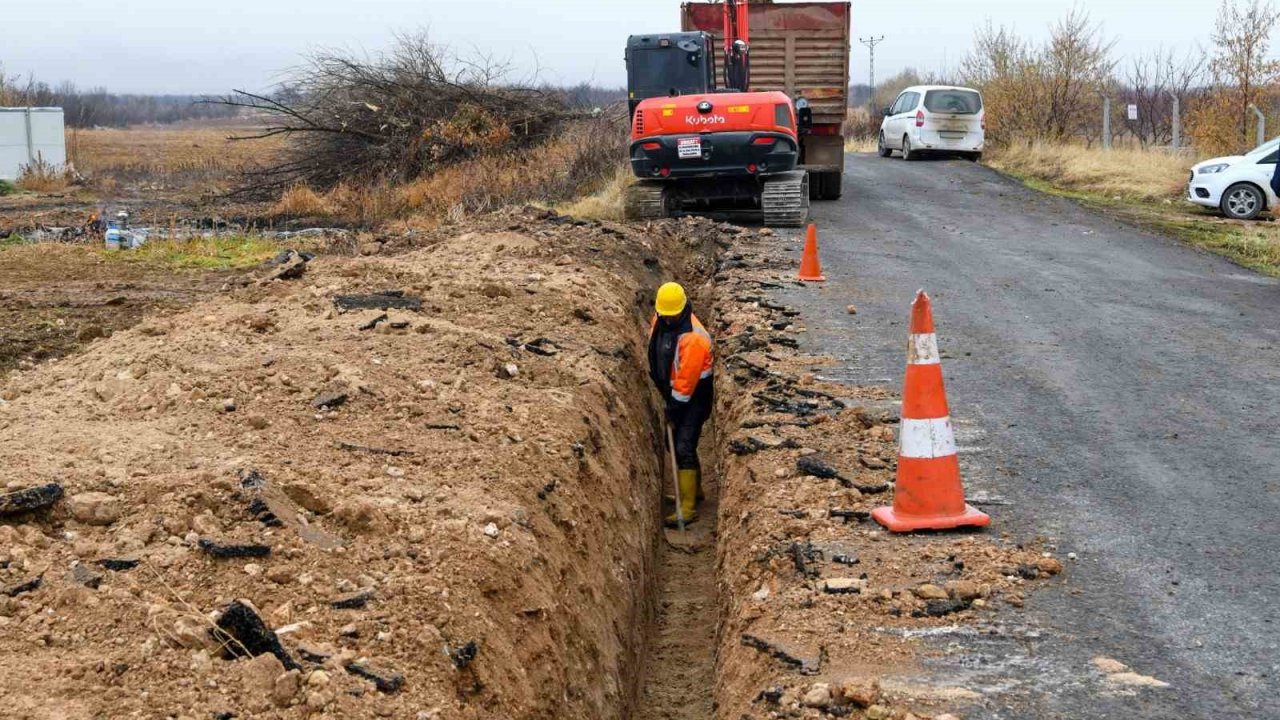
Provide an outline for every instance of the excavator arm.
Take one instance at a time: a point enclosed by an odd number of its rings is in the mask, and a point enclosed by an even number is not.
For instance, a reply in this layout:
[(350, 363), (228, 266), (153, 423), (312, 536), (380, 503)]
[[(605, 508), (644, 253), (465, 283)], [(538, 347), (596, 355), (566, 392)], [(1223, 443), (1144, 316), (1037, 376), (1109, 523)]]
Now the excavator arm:
[(744, 92), (749, 91), (750, 77), (750, 64), (749, 60), (750, 42), (748, 0), (724, 0), (724, 30), (723, 34), (725, 69), (724, 88)]

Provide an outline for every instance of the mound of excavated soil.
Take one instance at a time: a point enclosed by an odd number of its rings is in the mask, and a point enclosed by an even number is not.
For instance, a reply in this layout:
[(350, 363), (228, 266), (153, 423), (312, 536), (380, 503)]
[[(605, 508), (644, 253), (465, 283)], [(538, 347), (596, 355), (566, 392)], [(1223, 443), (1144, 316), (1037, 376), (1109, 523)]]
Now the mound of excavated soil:
[[(655, 539), (661, 453), (643, 365), (644, 305), (664, 273), (657, 257), (700, 245), (705, 223), (665, 223), (653, 238), (625, 228), (570, 223), (551, 214), (521, 210), (396, 257), (314, 259), (299, 279), (254, 284), (93, 342), (82, 354), (14, 374), (0, 389), (0, 480), (9, 491), (58, 482), (66, 494), (48, 509), (0, 520), (0, 716), (24, 718), (190, 717), (617, 718), (633, 697)], [(675, 274), (707, 274), (705, 252)], [(335, 297), (382, 293), (381, 298), (347, 298), (340, 312)]]
[(719, 560), (721, 619), (715, 691), (717, 719), (851, 717), (903, 720), (963, 708), (979, 696), (962, 688), (912, 686), (905, 681), (920, 674), (921, 636), (944, 626), (978, 624), (1021, 607), (1033, 586), (1062, 570), (1061, 562), (1045, 553), (1007, 543), (992, 532), (893, 535), (867, 518), (874, 507), (891, 503), (899, 417), (894, 395), (884, 388), (847, 386), (819, 381), (815, 375), (833, 359), (799, 353), (796, 333), (803, 332), (803, 316), (770, 300), (770, 291), (792, 281), (796, 269), (781, 251), (789, 239), (741, 233), (722, 256), (716, 278), (714, 331), (720, 358), (717, 416), (722, 462), (720, 479)]

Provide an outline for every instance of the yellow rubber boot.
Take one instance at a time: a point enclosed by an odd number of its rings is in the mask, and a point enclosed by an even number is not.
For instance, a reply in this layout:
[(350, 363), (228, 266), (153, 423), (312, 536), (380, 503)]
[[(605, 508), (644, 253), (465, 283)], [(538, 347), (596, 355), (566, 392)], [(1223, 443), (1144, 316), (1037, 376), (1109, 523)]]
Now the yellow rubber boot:
[[(679, 470), (678, 477), (680, 508), (684, 523), (687, 525), (697, 520), (696, 501), (698, 478), (698, 472), (694, 470)], [(665, 524), (670, 527), (678, 527), (678, 516), (674, 513), (665, 517)]]

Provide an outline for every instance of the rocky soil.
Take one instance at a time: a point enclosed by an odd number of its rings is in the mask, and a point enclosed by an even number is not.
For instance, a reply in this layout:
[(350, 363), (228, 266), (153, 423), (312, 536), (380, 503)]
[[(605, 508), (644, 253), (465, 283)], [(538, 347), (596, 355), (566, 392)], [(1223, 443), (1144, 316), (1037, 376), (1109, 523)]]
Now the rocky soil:
[[(157, 317), (93, 342), (79, 355), (14, 372), (0, 390), (0, 482), (8, 492), (0, 501), (0, 705), (6, 718), (208, 717), (619, 718), (638, 692), (637, 670), (649, 611), (660, 480), (658, 441), (642, 359), (646, 299), (661, 278), (709, 271), (686, 225), (651, 236), (531, 210), (502, 214), (394, 256), (318, 259), (265, 269), (244, 286), (177, 314)], [(663, 258), (694, 257), (688, 266), (662, 266)]]

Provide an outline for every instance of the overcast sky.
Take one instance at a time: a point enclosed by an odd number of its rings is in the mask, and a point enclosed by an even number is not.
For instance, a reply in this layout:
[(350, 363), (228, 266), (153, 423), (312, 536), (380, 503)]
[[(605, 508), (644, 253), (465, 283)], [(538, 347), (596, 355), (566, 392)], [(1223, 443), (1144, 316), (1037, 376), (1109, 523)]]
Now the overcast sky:
[[(621, 54), (627, 34), (679, 30), (679, 0), (219, 0), (210, 3), (187, 0), (104, 0), (1, 0), (0, 61), (8, 71), (52, 82), (70, 80), (81, 86), (102, 86), (121, 92), (221, 93), (233, 88), (260, 89), (270, 86), (312, 46), (336, 46), (375, 51), (385, 45), (393, 32), (428, 28), (433, 39), (464, 49), (472, 46), (495, 51), (527, 66), (537, 62), (544, 80), (566, 84), (586, 80), (618, 87), (626, 82)], [(1163, 45), (1181, 48), (1207, 43), (1218, 4), (1213, 0), (915, 0), (909, 3), (862, 0), (853, 2), (854, 36), (886, 35), (877, 52), (877, 75), (883, 78), (906, 67), (935, 71), (955, 66), (969, 48), (973, 30), (988, 18), (1031, 36), (1043, 37), (1049, 24), (1077, 4), (1102, 23), (1122, 55)], [(854, 41), (852, 81), (866, 83), (868, 67), (865, 48)]]

